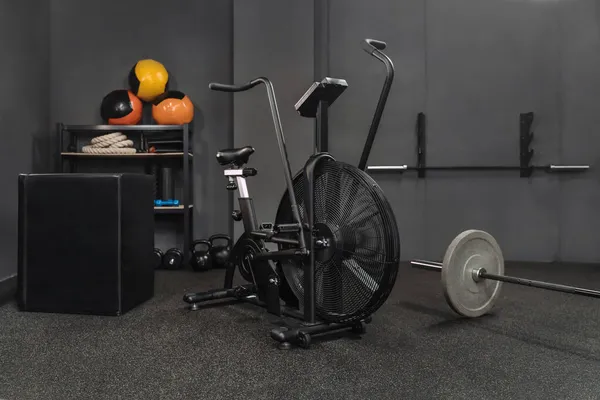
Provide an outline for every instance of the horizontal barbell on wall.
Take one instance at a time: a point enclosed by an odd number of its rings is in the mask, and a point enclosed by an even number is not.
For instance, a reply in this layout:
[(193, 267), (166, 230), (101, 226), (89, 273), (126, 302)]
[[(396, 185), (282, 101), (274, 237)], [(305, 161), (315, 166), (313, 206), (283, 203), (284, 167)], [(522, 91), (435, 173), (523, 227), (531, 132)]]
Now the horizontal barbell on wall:
[[(396, 172), (423, 171), (421, 170), (430, 171), (502, 171), (506, 170), (511, 171), (520, 171), (522, 168), (518, 166), (434, 166), (420, 167), (404, 165), (399, 165), (397, 166), (368, 166), (367, 170), (371, 172)], [(583, 172), (589, 169), (590, 165), (548, 165), (544, 166), (530, 166), (529, 168), (549, 173), (571, 172)]]
[(367, 167), (367, 171), (374, 173), (389, 173), (394, 172), (398, 173), (413, 172), (417, 172), (420, 179), (426, 177), (426, 171), (520, 171), (520, 177), (530, 177), (534, 171), (549, 173), (578, 173), (587, 171), (591, 166), (583, 164), (572, 164), (564, 165), (560, 164), (538, 165), (531, 165), (531, 160), (535, 151), (530, 147), (533, 137), (531, 130), (534, 117), (533, 112), (520, 114), (520, 120), (519, 141), (520, 145), (519, 160), (519, 165), (511, 165), (507, 166), (497, 165), (462, 165), (440, 166), (429, 166), (426, 161), (425, 118), (425, 113), (419, 113), (417, 119), (417, 165), (413, 166), (405, 165), (376, 165)]

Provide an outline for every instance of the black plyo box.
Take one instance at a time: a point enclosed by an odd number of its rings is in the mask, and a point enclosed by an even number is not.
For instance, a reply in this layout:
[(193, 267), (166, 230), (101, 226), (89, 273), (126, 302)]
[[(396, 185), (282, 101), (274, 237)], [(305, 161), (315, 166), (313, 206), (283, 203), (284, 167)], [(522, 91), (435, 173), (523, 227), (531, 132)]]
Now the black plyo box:
[(153, 180), (151, 176), (140, 174), (21, 174), (18, 179), (19, 193), (18, 283), (17, 300), (20, 309), (25, 311), (51, 312), (102, 315), (121, 315), (152, 297), (154, 293), (154, 276), (153, 259), (154, 237)]

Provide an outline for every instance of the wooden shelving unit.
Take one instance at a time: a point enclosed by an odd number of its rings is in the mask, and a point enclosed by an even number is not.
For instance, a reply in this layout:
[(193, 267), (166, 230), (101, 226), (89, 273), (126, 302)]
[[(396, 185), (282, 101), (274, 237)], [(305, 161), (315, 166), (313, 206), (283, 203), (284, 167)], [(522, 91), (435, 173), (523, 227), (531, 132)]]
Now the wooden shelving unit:
[[(183, 214), (186, 208), (182, 205), (179, 206), (166, 206), (154, 207), (155, 213), (160, 214)], [(191, 204), (187, 206), (190, 210), (194, 207)]]
[[(124, 154), (96, 154), (73, 152), (61, 152), (61, 157), (77, 157), (108, 158), (121, 158), (152, 157), (170, 157), (172, 158), (181, 157), (185, 156), (183, 152), (163, 153), (146, 153)], [(188, 152), (188, 157), (193, 158), (193, 154)]]
[[(68, 125), (60, 123), (57, 126), (57, 133), (59, 157), (58, 172), (76, 173), (80, 164), (102, 159), (118, 169), (118, 160), (138, 160), (148, 174), (155, 169), (156, 165), (164, 162), (177, 163), (180, 159), (183, 175), (182, 190), (183, 194), (179, 206), (166, 206), (154, 207), (155, 215), (173, 215), (182, 219), (184, 237), (183, 250), (186, 263), (189, 258), (189, 250), (193, 233), (193, 211), (192, 186), (193, 154), (190, 137), (191, 131), (188, 125)], [(93, 137), (112, 132), (122, 132), (127, 135), (129, 139), (134, 141), (134, 145), (139, 152), (132, 154), (93, 154), (80, 152), (83, 145), (87, 145)], [(184, 152), (160, 152), (152, 153), (145, 150), (145, 139), (165, 137), (181, 136)]]

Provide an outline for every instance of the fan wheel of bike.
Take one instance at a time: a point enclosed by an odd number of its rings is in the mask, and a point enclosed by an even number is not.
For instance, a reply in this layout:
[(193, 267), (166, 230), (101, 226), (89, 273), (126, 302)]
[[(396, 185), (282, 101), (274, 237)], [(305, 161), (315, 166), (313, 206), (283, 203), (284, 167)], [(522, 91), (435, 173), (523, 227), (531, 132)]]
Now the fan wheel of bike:
[[(314, 182), (314, 222), (313, 239), (327, 242), (329, 246), (315, 249), (315, 306), (318, 317), (324, 321), (344, 323), (364, 319), (381, 307), (391, 292), (397, 276), (400, 256), (400, 241), (395, 217), (391, 207), (377, 183), (365, 172), (351, 165), (342, 162), (329, 160), (321, 163), (315, 171)], [(291, 289), (302, 303), (304, 298), (304, 276), (303, 261), (299, 259), (281, 260), (283, 272)], [(305, 196), (306, 187), (303, 171), (294, 177), (293, 186), (302, 221), (307, 223)], [(275, 221), (275, 225), (293, 222), (287, 190), (280, 201)], [(281, 250), (293, 247), (285, 244), (278, 244)], [(309, 240), (310, 232), (305, 236)]]

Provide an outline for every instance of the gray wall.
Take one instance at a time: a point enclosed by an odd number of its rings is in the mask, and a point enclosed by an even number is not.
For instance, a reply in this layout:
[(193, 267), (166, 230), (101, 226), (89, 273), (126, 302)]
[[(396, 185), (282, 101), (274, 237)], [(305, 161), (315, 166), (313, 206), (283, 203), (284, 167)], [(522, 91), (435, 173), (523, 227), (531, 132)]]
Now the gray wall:
[[(518, 160), (518, 115), (522, 112), (535, 111), (535, 163), (594, 163), (600, 154), (600, 141), (595, 132), (599, 122), (597, 108), (600, 99), (598, 9), (595, 1), (564, 2), (448, 0), (372, 0), (325, 0), (284, 6), (275, 1), (235, 2), (234, 69), (237, 82), (263, 73), (273, 79), (280, 98), (288, 142), (293, 140), (293, 169), (300, 168), (312, 145), (312, 125), (295, 114), (292, 107), (315, 71), (347, 79), (350, 87), (331, 109), (330, 151), (339, 159), (357, 164), (383, 81), (384, 67), (361, 51), (359, 42), (367, 37), (385, 40), (398, 72), (369, 164), (415, 164), (415, 115), (422, 110), (428, 115), (428, 155), (430, 164), (515, 164)], [(403, 260), (415, 257), (441, 258), (448, 243), (458, 232), (470, 228), (486, 229), (498, 239), (508, 260), (598, 262), (600, 251), (594, 232), (600, 218), (597, 172), (576, 176), (554, 176), (539, 174), (530, 179), (520, 179), (516, 173), (484, 173), (430, 173), (426, 180), (417, 180), (415, 175), (376, 175), (393, 205), (400, 227)], [(258, 150), (252, 161), (262, 172), (252, 183), (260, 218), (274, 214), (283, 183), (278, 159), (264, 159), (276, 149), (264, 93), (257, 91), (235, 98), (235, 145), (253, 144)], [(312, 29), (324, 27), (319, 12), (328, 8), (327, 29), (314, 38)]]
[(560, 61), (562, 90), (561, 97), (562, 108), (560, 114), (562, 133), (560, 140), (560, 156), (564, 161), (581, 160), (594, 163), (595, 172), (580, 177), (561, 181), (559, 197), (561, 206), (559, 218), (560, 236), (560, 253), (562, 258), (570, 260), (597, 261), (600, 257), (597, 229), (600, 224), (600, 163), (600, 141), (598, 131), (600, 124), (600, 114), (598, 110), (600, 99), (600, 3), (596, 0), (582, 0), (575, 2), (559, 2), (558, 6), (559, 14), (557, 31), (561, 33), (557, 41), (560, 46)]
[[(386, 113), (369, 164), (388, 165), (415, 164), (415, 114), (423, 110), (428, 116), (428, 159), (430, 164), (515, 164), (518, 156), (518, 113), (530, 111), (536, 112), (535, 163), (594, 163), (600, 154), (600, 141), (595, 133), (598, 120), (597, 104), (600, 97), (598, 72), (598, 14), (593, 1), (561, 2), (446, 0), (411, 0), (407, 1), (375, 0), (371, 2), (330, 0), (330, 74), (348, 78), (351, 88), (332, 109), (331, 149), (338, 157), (357, 162), (382, 82), (382, 67), (359, 53), (358, 44), (362, 37), (375, 37), (388, 41), (388, 53), (395, 62), (397, 73)], [(600, 249), (593, 233), (599, 217), (597, 174), (558, 177), (539, 174), (529, 180), (505, 173), (441, 173), (430, 173), (426, 180), (417, 180), (414, 174), (375, 176), (392, 202), (399, 222), (403, 251), (402, 258), (423, 257), (440, 258), (451, 239), (460, 231), (470, 228), (487, 229), (499, 240), (507, 259), (546, 261), (562, 260), (595, 262), (600, 260)]]
[[(0, 51), (2, 58), (0, 65), (0, 76), (2, 76), (2, 95), (0, 99), (0, 122), (2, 126), (3, 144), (0, 149), (0, 182), (3, 188), (0, 201), (2, 236), (0, 251), (0, 281), (17, 273), (17, 225), (18, 203), (17, 177), (19, 173), (35, 172), (45, 170), (49, 165), (49, 152), (45, 150), (50, 140), (47, 134), (49, 89), (48, 84), (48, 1), (22, 1), (0, 0)], [(0, 283), (0, 293), (3, 285)]]
[[(426, 1), (426, 53), (427, 71), (425, 112), (428, 116), (429, 162), (444, 165), (453, 163), (515, 165), (518, 159), (518, 116), (520, 112), (534, 111), (537, 115), (535, 148), (537, 163), (557, 161), (560, 130), (557, 116), (560, 109), (558, 93), (559, 85), (558, 49), (556, 45), (556, 11), (552, 2), (515, 2), (505, 1), (486, 3), (464, 0)], [(549, 261), (559, 259), (558, 200), (558, 178), (540, 174), (530, 180), (519, 179), (516, 173), (485, 173), (454, 175), (439, 173), (427, 180), (424, 220), (425, 256), (440, 257), (451, 239), (460, 231), (473, 227), (487, 230), (496, 237), (508, 259)]]
[[(375, 1), (371, 2), (332, 0), (330, 4), (329, 41), (329, 53), (330, 75), (345, 78), (350, 86), (331, 108), (329, 147), (332, 153), (339, 159), (356, 165), (359, 161), (365, 141), (385, 77), (384, 65), (361, 50), (361, 42), (366, 38), (380, 39), (388, 43), (387, 53), (393, 61), (397, 71), (394, 82), (369, 161), (370, 163), (395, 165), (401, 159), (413, 160), (413, 134), (416, 114), (424, 109), (425, 105), (424, 10), (422, 1), (409, 0), (400, 2), (388, 1)], [(375, 177), (382, 187), (391, 203), (399, 223), (403, 259), (423, 255), (425, 238), (423, 226), (425, 185), (415, 180), (401, 180), (396, 176), (380, 176)]]
[[(76, 0), (52, 1), (51, 10), (51, 90), (50, 107), (52, 123), (85, 124), (100, 122), (99, 107), (103, 96), (112, 90), (125, 87), (128, 72), (136, 61), (143, 58), (154, 58), (164, 63), (171, 75), (173, 87), (185, 92), (199, 108), (195, 113), (194, 154), (194, 223), (196, 237), (204, 237), (217, 232), (228, 232), (230, 227), (228, 194), (224, 188), (219, 168), (213, 157), (219, 148), (229, 147), (231, 140), (231, 128), (232, 99), (225, 96), (215, 96), (208, 88), (209, 81), (230, 81), (232, 74), (232, 34), (233, 6), (231, 1), (197, 1), (179, 2), (166, 6), (164, 1), (146, 0), (83, 2)], [(175, 244), (175, 237), (160, 229), (161, 234), (157, 236), (156, 245), (163, 248), (181, 244), (181, 237)], [(156, 221), (159, 226), (167, 219), (177, 221), (178, 216), (159, 216)]]
[[(0, 115), (7, 137), (1, 170), (9, 190), (3, 200), (5, 238), (0, 280), (16, 272), (16, 173), (49, 170), (55, 155), (53, 126), (55, 122), (76, 123), (99, 122), (98, 103), (107, 92), (124, 86), (128, 68), (139, 58), (153, 57), (166, 63), (178, 88), (188, 93), (198, 106), (195, 139), (195, 215), (196, 237), (230, 230), (230, 198), (214, 154), (219, 148), (250, 144), (258, 149), (251, 162), (260, 171), (251, 184), (260, 221), (272, 221), (285, 186), (264, 88), (235, 96), (207, 90), (209, 81), (240, 82), (264, 74), (275, 84), (293, 171), (300, 169), (313, 144), (313, 121), (298, 116), (292, 107), (317, 74), (346, 77), (351, 86), (331, 109), (330, 150), (340, 160), (357, 163), (383, 80), (383, 67), (360, 50), (360, 41), (368, 36), (385, 40), (398, 72), (370, 161), (371, 164), (415, 163), (414, 121), (419, 110), (428, 113), (429, 162), (437, 164), (470, 163), (514, 163), (517, 156), (518, 112), (536, 111), (536, 162), (594, 163), (600, 158), (598, 98), (600, 93), (599, 12), (596, 0), (565, 2), (446, 0), (371, 1), (341, 0), (284, 3), (272, 0), (184, 2), (170, 8), (155, 0), (88, 2), (65, 0), (50, 2), (0, 1), (0, 45), (7, 56), (1, 66), (7, 95), (0, 102)], [(440, 258), (448, 242), (461, 230), (474, 227), (488, 230), (498, 238), (507, 259), (555, 261), (600, 261), (595, 228), (600, 223), (598, 173), (592, 172), (578, 177), (537, 175), (531, 179), (521, 179), (512, 174), (432, 174), (424, 181), (409, 175), (377, 175), (393, 205), (399, 222), (404, 259), (415, 257)]]

